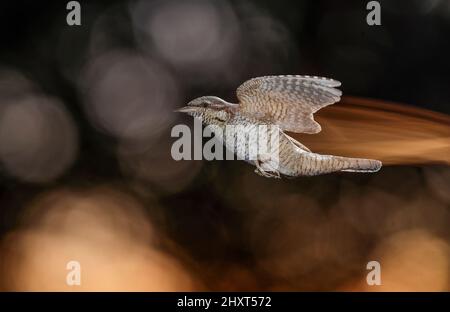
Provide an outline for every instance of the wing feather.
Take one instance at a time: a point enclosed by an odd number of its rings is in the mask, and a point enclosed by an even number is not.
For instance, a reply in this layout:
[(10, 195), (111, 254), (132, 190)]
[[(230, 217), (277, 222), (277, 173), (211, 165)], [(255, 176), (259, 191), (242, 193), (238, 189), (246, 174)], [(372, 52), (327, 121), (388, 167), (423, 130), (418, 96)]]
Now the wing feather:
[(342, 94), (341, 91), (335, 88), (342, 84), (338, 81), (327, 78), (312, 76), (286, 75), (288, 76), (268, 76), (253, 78), (243, 83), (237, 90), (237, 96), (240, 102), (240, 111), (259, 118), (267, 118), (278, 125), (284, 130), (302, 133), (317, 133), (321, 131), (320, 125), (314, 121), (313, 114), (320, 109), (324, 107), (335, 103), (339, 101)]

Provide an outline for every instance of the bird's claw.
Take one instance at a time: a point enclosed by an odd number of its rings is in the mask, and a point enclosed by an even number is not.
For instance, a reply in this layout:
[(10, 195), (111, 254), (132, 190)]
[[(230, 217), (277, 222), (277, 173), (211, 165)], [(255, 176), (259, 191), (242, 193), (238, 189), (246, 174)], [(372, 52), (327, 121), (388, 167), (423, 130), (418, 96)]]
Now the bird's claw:
[[(256, 166), (255, 173), (261, 176), (268, 178), (272, 178), (281, 179), (281, 176), (278, 170), (265, 170), (262, 166), (263, 161), (259, 160), (258, 159), (255, 163)], [(272, 169), (274, 168), (269, 168)]]
[(276, 171), (275, 172), (271, 171), (261, 171), (261, 170), (257, 168), (254, 172), (259, 175), (263, 177), (270, 178), (282, 179), (281, 178), (280, 173)]

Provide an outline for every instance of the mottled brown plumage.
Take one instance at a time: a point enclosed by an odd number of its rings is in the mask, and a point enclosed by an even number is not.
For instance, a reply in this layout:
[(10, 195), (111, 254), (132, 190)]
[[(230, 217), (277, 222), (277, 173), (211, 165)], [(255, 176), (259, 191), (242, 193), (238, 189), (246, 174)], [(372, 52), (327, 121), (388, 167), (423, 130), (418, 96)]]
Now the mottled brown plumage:
[[(313, 114), (320, 109), (339, 101), (342, 92), (334, 87), (340, 86), (340, 82), (326, 78), (306, 76), (265, 76), (251, 79), (243, 83), (237, 90), (238, 104), (229, 103), (217, 97), (209, 96), (201, 97), (192, 101), (185, 107), (179, 110), (195, 117), (201, 118), (203, 123), (209, 125), (218, 138), (223, 141), (227, 148), (234, 151), (239, 157), (257, 166), (256, 172), (262, 176), (269, 177), (315, 175), (339, 171), (370, 172), (378, 171), (381, 167), (381, 162), (376, 160), (351, 158), (313, 153), (306, 147), (288, 135), (284, 131), (304, 133), (317, 133), (321, 131), (320, 125), (314, 121)], [(255, 159), (249, 157), (248, 147), (258, 143), (256, 139), (260, 134), (261, 126), (268, 126), (267, 139), (278, 138), (276, 146), (272, 146), (269, 152), (258, 150)], [(239, 130), (228, 135), (225, 130), (232, 126)]]

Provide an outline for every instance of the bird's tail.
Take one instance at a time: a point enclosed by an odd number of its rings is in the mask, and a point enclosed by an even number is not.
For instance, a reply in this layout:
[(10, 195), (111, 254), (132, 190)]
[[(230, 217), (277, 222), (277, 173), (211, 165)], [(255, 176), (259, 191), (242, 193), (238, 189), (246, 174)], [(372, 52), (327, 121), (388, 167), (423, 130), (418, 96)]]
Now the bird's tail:
[(337, 156), (333, 156), (334, 160), (338, 162), (342, 169), (339, 171), (350, 172), (365, 172), (367, 173), (376, 172), (380, 170), (382, 166), (382, 162), (377, 160), (358, 158), (350, 158)]

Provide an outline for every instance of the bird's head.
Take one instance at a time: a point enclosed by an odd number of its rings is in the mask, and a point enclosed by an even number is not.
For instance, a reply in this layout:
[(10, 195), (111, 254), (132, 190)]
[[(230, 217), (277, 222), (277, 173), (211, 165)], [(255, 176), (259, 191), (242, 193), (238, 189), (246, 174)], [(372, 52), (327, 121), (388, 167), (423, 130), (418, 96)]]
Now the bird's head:
[(204, 123), (211, 124), (222, 125), (226, 123), (232, 115), (236, 109), (238, 105), (236, 104), (229, 103), (217, 97), (213, 96), (204, 96), (195, 99), (189, 102), (186, 106), (175, 111), (182, 112), (195, 117), (201, 118)]

